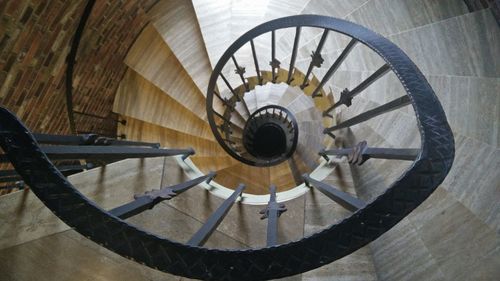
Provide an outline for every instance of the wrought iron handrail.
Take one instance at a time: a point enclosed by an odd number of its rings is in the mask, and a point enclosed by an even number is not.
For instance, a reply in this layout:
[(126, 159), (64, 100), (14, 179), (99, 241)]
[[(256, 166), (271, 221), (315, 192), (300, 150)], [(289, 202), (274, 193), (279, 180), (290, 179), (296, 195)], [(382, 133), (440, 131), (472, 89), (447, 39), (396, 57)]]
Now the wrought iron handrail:
[[(150, 266), (173, 274), (206, 280), (258, 280), (278, 278), (297, 274), (316, 268), (352, 253), (383, 234), (408, 214), (429, 196), (444, 179), (451, 167), (454, 156), (454, 140), (443, 110), (435, 94), (423, 75), (408, 57), (395, 45), (381, 36), (356, 24), (342, 20), (323, 16), (300, 15), (274, 20), (257, 26), (235, 41), (223, 55), (217, 64), (210, 80), (207, 101), (208, 119), (218, 141), (222, 142), (222, 137), (218, 134), (212, 111), (213, 94), (217, 80), (223, 67), (237, 50), (257, 36), (283, 28), (313, 27), (323, 29), (325, 35), (332, 31), (347, 35), (375, 51), (382, 58), (403, 84), (416, 115), (418, 128), (421, 134), (421, 147), (412, 164), (383, 194), (362, 206), (349, 217), (315, 234), (296, 241), (264, 248), (239, 250), (209, 249), (196, 246), (206, 238), (205, 234), (213, 230), (216, 223), (201, 233), (197, 243), (185, 244), (159, 237), (130, 224), (98, 206), (75, 189), (50, 161), (27, 128), (13, 115), (5, 109), (0, 109), (0, 145), (17, 171), (45, 205), (67, 224), (83, 235), (119, 254)], [(223, 204), (220, 213), (224, 214), (242, 190), (241, 185), (228, 202)], [(320, 54), (315, 52), (312, 59), (318, 59)]]

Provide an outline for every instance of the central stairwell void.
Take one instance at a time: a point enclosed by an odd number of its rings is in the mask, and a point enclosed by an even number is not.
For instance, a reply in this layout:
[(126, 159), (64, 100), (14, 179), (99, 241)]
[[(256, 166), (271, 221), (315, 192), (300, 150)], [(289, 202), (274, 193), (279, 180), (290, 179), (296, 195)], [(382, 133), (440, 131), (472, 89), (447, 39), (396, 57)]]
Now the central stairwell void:
[[(169, 129), (194, 135), (199, 139), (191, 147), (146, 147), (147, 143), (124, 143), (118, 148), (112, 143), (69, 147), (63, 142), (41, 147), (43, 136), (34, 135), (8, 110), (0, 109), (0, 145), (17, 172), (44, 204), (62, 220), (81, 234), (118, 254), (159, 270), (181, 276), (205, 280), (264, 280), (296, 275), (322, 266), (351, 254), (388, 231), (431, 195), (449, 172), (454, 158), (454, 140), (444, 112), (435, 94), (423, 75), (405, 53), (387, 39), (359, 25), (339, 19), (314, 15), (299, 15), (272, 20), (253, 28), (238, 39), (225, 51), (214, 68), (207, 86), (205, 112), (199, 102), (183, 95), (184, 83), (160, 87), (160, 77), (147, 67), (147, 59), (155, 52), (143, 53), (140, 47), (131, 48), (127, 62), (131, 69), (125, 75), (115, 104), (133, 117), (135, 112), (142, 111), (157, 126), (168, 119)], [(52, 161), (58, 159), (87, 159), (92, 156), (114, 158), (171, 156), (190, 180), (137, 195), (128, 203), (105, 210), (80, 193), (59, 171)], [(187, 241), (175, 241), (168, 237), (160, 237), (136, 225), (128, 219), (153, 208), (161, 202), (186, 195), (190, 189), (204, 190), (224, 200)], [(308, 194), (317, 190), (347, 210), (344, 218), (327, 227), (293, 241), (279, 242), (278, 220), (287, 209), (287, 202)], [(411, 162), (401, 175), (385, 191), (369, 201), (364, 201), (325, 180), (345, 161), (353, 165), (362, 165), (371, 158)], [(240, 249), (209, 248), (204, 245), (235, 204), (242, 209), (261, 204), (261, 218), (268, 220), (265, 246)], [(349, 144), (352, 134), (349, 128), (375, 118), (382, 123), (384, 114), (406, 107), (414, 113), (419, 136), (419, 147), (379, 147), (365, 141)], [(356, 97), (380, 78), (390, 73), (396, 76), (406, 93), (384, 104), (347, 118), (339, 111), (356, 105)], [(360, 50), (367, 52), (376, 69), (355, 87), (341, 91), (339, 100), (335, 101), (331, 89), (325, 89), (338, 69)], [(147, 102), (167, 105), (164, 112), (147, 113), (148, 103), (130, 98), (130, 91), (147, 88), (153, 93), (168, 92), (171, 96), (159, 94)], [(136, 44), (154, 46), (155, 32), (146, 27)], [(300, 46), (313, 46), (306, 59), (299, 60)], [(217, 151), (217, 157), (207, 158), (203, 151)], [(326, 72), (317, 70), (327, 64)], [(132, 120), (127, 127), (141, 122)], [(285, 40), (291, 44), (277, 44)], [(214, 146), (215, 140), (222, 149)], [(143, 77), (149, 77), (150, 85)]]

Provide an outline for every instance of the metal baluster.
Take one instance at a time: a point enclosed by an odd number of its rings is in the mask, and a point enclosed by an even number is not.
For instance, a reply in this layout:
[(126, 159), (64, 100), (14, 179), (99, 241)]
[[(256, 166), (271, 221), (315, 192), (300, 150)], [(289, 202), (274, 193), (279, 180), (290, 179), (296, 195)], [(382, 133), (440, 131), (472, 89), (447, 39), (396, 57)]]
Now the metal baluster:
[(256, 53), (253, 39), (250, 41), (252, 53), (255, 66), (255, 68), (258, 80), (259, 85), (262, 85), (262, 80), (260, 70)]
[(307, 173), (302, 176), (305, 184), (309, 187), (313, 186), (325, 195), (345, 208), (350, 211), (354, 212), (366, 206), (365, 202), (357, 198), (334, 187), (324, 183), (311, 178)]
[(339, 101), (323, 112), (323, 116), (330, 116), (329, 113), (331, 111), (342, 104), (349, 106), (352, 104), (352, 99), (361, 92), (388, 72), (389, 72), (390, 68), (389, 64), (385, 64), (381, 67), (369, 77), (361, 83), (351, 91), (344, 89), (341, 94)]
[(113, 209), (108, 212), (122, 219), (128, 218), (143, 212), (149, 209), (151, 209), (157, 204), (165, 200), (169, 200), (185, 191), (203, 182), (207, 182), (208, 183), (216, 176), (215, 172), (210, 172), (208, 174), (186, 182), (156, 190), (149, 191), (142, 195), (138, 195), (134, 196), (135, 200)]
[(297, 29), (296, 30), (294, 42), (291, 59), (289, 68), (287, 80), (287, 84), (290, 84), (292, 81), (292, 77), (294, 69), (296, 59), (297, 55), (298, 47), (300, 39), (301, 27), (299, 26), (295, 28)]
[(321, 55), (321, 51), (326, 40), (329, 30), (325, 29), (318, 45), (316, 51), (312, 52), (311, 59), (307, 72), (305, 76), (302, 84), (299, 88), (303, 89), (308, 86), (307, 82), (310, 75), (312, 71), (313, 67), (320, 67), (324, 60)]
[(230, 197), (227, 198), (219, 207), (208, 219), (204, 224), (193, 236), (186, 244), (192, 246), (202, 246), (208, 239), (222, 221), (229, 211), (237, 199), (242, 193), (245, 187), (245, 184), (240, 184)]
[(237, 101), (241, 101), (240, 97), (239, 96), (232, 87), (229, 82), (221, 72), (220, 75), (220, 76), (223, 80), (226, 85), (229, 89), (230, 91), (236, 99)]
[(341, 54), (333, 64), (327, 72), (323, 78), (320, 83), (312, 93), (312, 97), (316, 97), (319, 96), (319, 92), (321, 89), (326, 83), (333, 75), (338, 68), (347, 57), (352, 50), (356, 45), (358, 41), (356, 39), (352, 39), (348, 44)]
[(233, 123), (226, 117), (214, 110), (211, 112), (215, 113), (213, 114), (217, 116), (220, 118), (224, 121), (228, 123), (229, 124), (234, 125), (234, 123)]
[(272, 30), (271, 35), (272, 56), (271, 57), (270, 65), (272, 68), (272, 82), (275, 83), (277, 78), (277, 68), (279, 71), (280, 65), (280, 61), (277, 60), (275, 54), (275, 48), (276, 50), (275, 43), (275, 30)]
[[(65, 165), (57, 166), (57, 169), (64, 174), (64, 173), (82, 171), (80, 170), (91, 169), (95, 167), (96, 166), (92, 163), (87, 163), (83, 165)], [(0, 177), (2, 177), (17, 176), (18, 174), (16, 170), (0, 170)]]
[[(74, 159), (88, 159), (111, 160), (115, 160), (131, 158), (142, 158), (166, 156), (173, 156), (180, 155), (187, 156), (195, 154), (193, 149), (168, 149), (146, 148), (114, 146), (42, 146), (41, 149), (51, 160)], [(0, 162), (9, 162), (8, 158), (3, 153), (0, 157)]]
[(332, 132), (333, 131), (352, 126), (368, 120), (377, 116), (397, 109), (407, 105), (411, 103), (409, 97), (405, 95), (378, 107), (375, 108), (362, 113), (337, 125), (324, 129), (324, 133)]
[(381, 159), (402, 160), (411, 161), (415, 160), (417, 156), (421, 149), (405, 148), (382, 148), (368, 147), (366, 141), (362, 141), (354, 147), (350, 148), (346, 148), (327, 150), (323, 150), (318, 153), (324, 158), (328, 158), (328, 156), (348, 156), (348, 163), (361, 165), (367, 160), (373, 158)]
[(229, 99), (224, 98), (216, 91), (213, 92), (216, 97), (227, 107), (231, 109), (233, 111), (234, 109), (234, 105), (230, 104), (228, 100)]
[(245, 67), (240, 67), (237, 62), (234, 56), (235, 55), (231, 56), (231, 57), (236, 68), (235, 73), (239, 75), (241, 79), (246, 91), (248, 92), (250, 90), (248, 85), (245, 80), (244, 75), (245, 71), (246, 73)]

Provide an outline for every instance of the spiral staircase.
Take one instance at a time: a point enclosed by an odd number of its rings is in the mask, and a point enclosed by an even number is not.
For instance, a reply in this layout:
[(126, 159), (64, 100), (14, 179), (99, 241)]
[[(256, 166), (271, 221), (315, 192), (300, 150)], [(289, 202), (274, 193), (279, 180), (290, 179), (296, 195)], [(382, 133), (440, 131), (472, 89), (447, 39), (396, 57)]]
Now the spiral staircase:
[[(149, 21), (128, 49), (124, 62), (126, 68), (115, 93), (112, 111), (119, 115), (115, 136), (127, 136), (122, 140), (85, 135), (73, 136), (35, 134), (12, 112), (2, 108), (0, 127), (4, 162), (11, 162), (20, 178), (57, 217), (86, 238), (81, 238), (71, 232), (46, 244), (51, 249), (73, 244), (77, 252), (86, 247), (111, 260), (112, 273), (96, 271), (92, 278), (144, 280), (264, 280), (280, 278), (295, 280), (417, 280), (426, 275), (393, 273), (384, 260), (385, 249), (409, 234), (400, 228), (421, 223), (443, 202), (443, 188), (438, 188), (448, 173), (453, 174), (453, 184), (458, 172), (451, 168), (455, 153), (455, 138), (461, 141), (459, 153), (465, 153), (461, 140), (475, 134), (475, 138), (495, 146), (497, 139), (450, 119), (450, 127), (445, 115), (456, 117), (456, 101), (439, 92), (448, 88), (438, 83), (444, 79), (450, 84), (461, 77), (481, 77), (486, 93), (498, 91), (498, 49), (484, 47), (476, 58), (475, 69), (456, 69), (451, 62), (464, 50), (450, 48), (443, 38), (439, 56), (430, 53), (427, 45), (417, 46), (431, 32), (443, 32), (465, 23), (488, 22), (488, 31), (457, 28), (456, 32), (490, 34), (486, 46), (500, 41), (498, 27), (488, 9), (470, 13), (463, 1), (390, 3), (376, 0), (329, 4), (310, 1), (197, 1), (159, 1), (146, 13)], [(50, 225), (14, 240), (8, 228), (5, 245), (2, 257), (7, 257), (11, 250), (39, 241), (68, 228), (44, 210), (32, 222)], [(371, 17), (391, 8), (422, 17), (408, 22), (396, 15), (392, 19)], [(87, 171), (67, 176), (59, 164), (60, 159), (78, 159), (79, 168)], [(490, 230), (497, 224), (494, 218), (483, 219), (482, 209), (460, 201)], [(7, 280), (28, 280), (31, 273), (17, 273), (11, 262), (5, 262)], [(13, 225), (42, 208), (37, 200), (32, 211), (5, 220)], [(89, 1), (80, 25), (85, 33), (85, 17), (91, 15), (96, 3)], [(486, 256), (495, 258), (485, 276), (495, 276), (494, 264), (500, 254), (494, 251)], [(420, 272), (417, 266), (407, 264), (402, 270)], [(498, 180), (486, 178), (484, 185), (494, 187)], [(14, 209), (16, 203), (2, 203), (3, 209)], [(492, 116), (498, 114), (498, 94)], [(490, 55), (494, 67), (485, 66)], [(70, 277), (56, 272), (62, 281)], [(90, 273), (77, 273), (86, 279)], [(479, 123), (485, 118), (472, 116)], [(101, 267), (89, 264), (89, 270)]]

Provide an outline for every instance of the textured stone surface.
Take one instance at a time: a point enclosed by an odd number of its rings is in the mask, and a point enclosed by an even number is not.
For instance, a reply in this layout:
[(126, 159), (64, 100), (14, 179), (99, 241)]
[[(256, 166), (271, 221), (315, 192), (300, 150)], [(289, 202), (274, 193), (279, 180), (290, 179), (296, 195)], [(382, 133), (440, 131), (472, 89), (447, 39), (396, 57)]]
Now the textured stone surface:
[[(369, 246), (362, 248), (350, 255), (327, 265), (309, 272), (302, 274), (302, 280), (374, 280), (378, 280), (376, 274)], [(319, 190), (312, 188), (310, 192), (305, 195), (306, 199), (305, 208), (305, 224), (304, 233), (306, 236), (310, 235), (342, 220), (350, 216), (351, 212), (345, 209), (341, 206), (324, 195)], [(338, 189), (357, 197), (349, 165), (345, 162), (340, 162), (337, 167), (333, 171), (324, 181)]]
[(2, 271), (1, 280), (103, 280), (135, 280), (140, 281), (153, 280), (178, 281), (179, 277), (160, 272), (124, 258), (108, 250), (81, 236), (72, 230), (51, 235), (20, 245), (0, 250), (0, 267)]
[[(68, 178), (78, 190), (104, 208), (109, 209), (131, 201), (134, 195), (160, 186), (161, 175), (163, 168), (163, 158), (150, 158), (145, 160), (133, 159), (121, 161), (102, 168), (98, 168), (74, 175)], [(0, 238), (0, 248), (5, 248), (65, 230), (69, 228), (49, 211), (31, 191), (20, 191), (9, 195), (0, 197), (0, 206), (3, 211), (0, 215)]]

